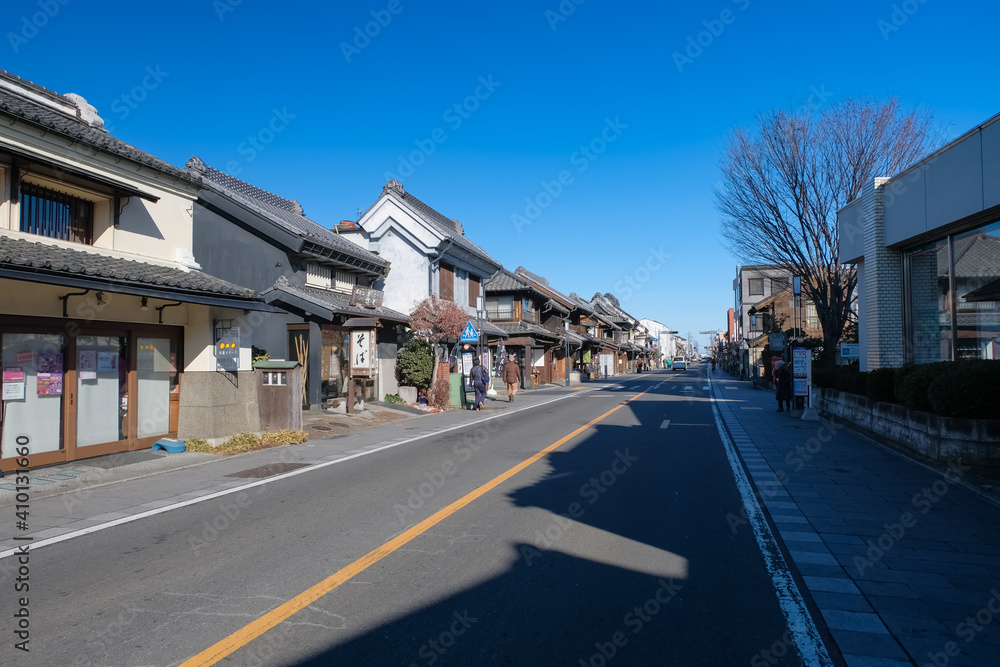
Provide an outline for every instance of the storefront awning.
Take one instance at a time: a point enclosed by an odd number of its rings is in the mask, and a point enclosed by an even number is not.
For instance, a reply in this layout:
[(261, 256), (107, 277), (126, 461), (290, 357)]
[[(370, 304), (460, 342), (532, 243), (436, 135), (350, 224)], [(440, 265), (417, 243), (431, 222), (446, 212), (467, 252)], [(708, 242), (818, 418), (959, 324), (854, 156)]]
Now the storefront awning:
[(200, 272), (165, 266), (47, 244), (43, 242), (0, 235), (0, 278), (63, 286), (76, 289), (86, 289), (205, 305), (274, 312), (279, 310), (262, 302), (256, 292)]

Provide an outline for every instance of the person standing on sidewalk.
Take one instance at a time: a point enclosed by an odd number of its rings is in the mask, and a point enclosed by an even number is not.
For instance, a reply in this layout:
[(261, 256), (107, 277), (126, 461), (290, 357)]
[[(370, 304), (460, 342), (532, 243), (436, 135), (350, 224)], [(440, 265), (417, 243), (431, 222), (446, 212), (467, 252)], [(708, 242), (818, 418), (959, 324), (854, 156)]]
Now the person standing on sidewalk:
[(515, 355), (511, 355), (507, 364), (505, 365), (503, 373), (504, 379), (507, 385), (508, 402), (512, 402), (517, 392), (518, 386), (521, 380), (521, 372)]
[(481, 362), (478, 356), (470, 373), (470, 378), (472, 382), (475, 394), (475, 401), (474, 410), (484, 410), (484, 403), (486, 399), (487, 386), (489, 378), (488, 372)]
[(775, 364), (774, 376), (776, 387), (776, 398), (778, 402), (778, 407), (777, 412), (783, 412), (786, 403), (790, 412), (792, 409), (792, 400), (793, 396), (792, 385), (792, 376), (787, 367), (786, 362), (782, 360), (778, 360)]

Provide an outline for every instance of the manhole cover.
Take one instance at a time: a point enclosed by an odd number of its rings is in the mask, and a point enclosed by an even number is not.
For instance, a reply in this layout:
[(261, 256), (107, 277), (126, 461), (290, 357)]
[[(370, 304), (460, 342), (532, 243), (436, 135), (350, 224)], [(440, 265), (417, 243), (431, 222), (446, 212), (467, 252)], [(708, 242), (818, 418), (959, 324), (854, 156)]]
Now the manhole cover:
[(333, 427), (327, 426), (317, 425), (313, 425), (309, 427), (314, 430), (325, 431), (331, 431)]
[(309, 466), (311, 464), (303, 463), (273, 463), (226, 475), (226, 477), (251, 478), (265, 478)]

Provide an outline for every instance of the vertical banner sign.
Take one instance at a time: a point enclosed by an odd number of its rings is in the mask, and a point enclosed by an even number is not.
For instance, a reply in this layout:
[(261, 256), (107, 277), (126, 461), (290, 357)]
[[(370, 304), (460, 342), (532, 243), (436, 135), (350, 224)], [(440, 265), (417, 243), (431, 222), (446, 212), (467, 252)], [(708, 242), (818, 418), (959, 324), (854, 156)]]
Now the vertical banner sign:
[(808, 396), (809, 390), (810, 371), (811, 361), (811, 350), (804, 347), (795, 347), (793, 350), (793, 370), (794, 396)]
[(240, 342), (240, 327), (217, 327), (215, 330), (215, 354), (217, 361), (217, 370), (234, 371), (239, 370)]
[(373, 330), (351, 330), (351, 337), (350, 364), (350, 376), (359, 376), (370, 377), (372, 373), (373, 360), (372, 359), (372, 348)]

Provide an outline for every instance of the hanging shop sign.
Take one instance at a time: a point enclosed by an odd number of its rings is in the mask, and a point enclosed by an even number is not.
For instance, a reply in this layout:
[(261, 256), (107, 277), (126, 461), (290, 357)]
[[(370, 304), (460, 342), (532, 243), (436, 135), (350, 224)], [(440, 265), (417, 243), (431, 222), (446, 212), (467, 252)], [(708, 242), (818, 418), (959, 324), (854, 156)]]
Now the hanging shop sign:
[(351, 343), (350, 352), (350, 376), (370, 377), (373, 373), (374, 362), (373, 355), (373, 347), (374, 329), (357, 329), (351, 331), (350, 338)]

